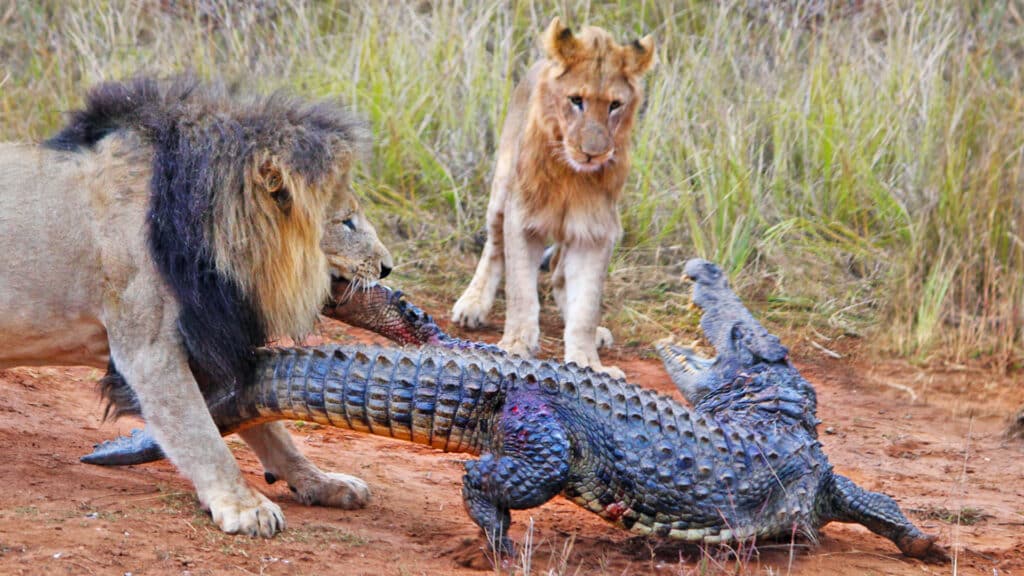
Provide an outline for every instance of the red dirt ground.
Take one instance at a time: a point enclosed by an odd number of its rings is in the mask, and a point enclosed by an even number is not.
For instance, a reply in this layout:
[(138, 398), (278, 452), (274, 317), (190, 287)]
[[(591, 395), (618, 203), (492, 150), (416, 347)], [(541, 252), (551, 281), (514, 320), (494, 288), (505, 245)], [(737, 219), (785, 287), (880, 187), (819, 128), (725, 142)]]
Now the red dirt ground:
[[(355, 474), (369, 482), (374, 498), (368, 509), (353, 511), (301, 506), (282, 483), (266, 486), (257, 460), (239, 439), (227, 439), (250, 482), (283, 506), (289, 529), (271, 541), (223, 535), (198, 508), (189, 484), (166, 462), (111, 470), (77, 462), (95, 443), (129, 431), (137, 422), (100, 423), (101, 407), (93, 385), (98, 372), (77, 367), (0, 370), (0, 440), (4, 463), (0, 469), (0, 574), (216, 574), (475, 575), (489, 573), (460, 567), (454, 559), (459, 550), (477, 545), (478, 531), (462, 509), (460, 491), (463, 455), (445, 454), (420, 446), (301, 423), (290, 425), (295, 441), (321, 468)], [(818, 390), (822, 440), (835, 468), (868, 489), (890, 493), (925, 531), (936, 534), (956, 556), (956, 565), (935, 566), (902, 557), (891, 543), (858, 526), (831, 524), (824, 529), (819, 546), (762, 543), (730, 564), (721, 551), (659, 546), (631, 538), (559, 497), (537, 509), (513, 513), (514, 537), (521, 542), (527, 525), (533, 520), (532, 573), (537, 574), (801, 574), (955, 574), (1024, 575), (1024, 445), (1005, 442), (1000, 434), (1010, 413), (1024, 402), (1024, 388), (1018, 382), (967, 369), (931, 373), (900, 363), (851, 358), (832, 360), (809, 346), (793, 346), (794, 361)], [(658, 362), (619, 348), (606, 355), (634, 381), (669, 394), (676, 394)], [(322, 331), (335, 340), (368, 338), (328, 320)], [(494, 342), (499, 333), (492, 330), (471, 335)]]

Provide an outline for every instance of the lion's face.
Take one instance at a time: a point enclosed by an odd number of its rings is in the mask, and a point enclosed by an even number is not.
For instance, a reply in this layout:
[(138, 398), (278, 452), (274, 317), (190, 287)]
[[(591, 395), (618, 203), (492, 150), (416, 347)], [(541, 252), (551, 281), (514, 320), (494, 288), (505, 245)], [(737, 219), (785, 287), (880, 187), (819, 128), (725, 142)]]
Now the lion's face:
[(544, 44), (553, 65), (540, 79), (538, 87), (544, 109), (557, 128), (550, 136), (562, 146), (557, 152), (572, 169), (581, 172), (597, 171), (615, 159), (616, 150), (625, 144), (637, 110), (643, 100), (639, 79), (654, 63), (653, 41), (649, 36), (626, 46), (619, 46), (603, 29), (588, 27), (576, 36), (556, 18), (545, 33)]
[[(217, 255), (234, 254), (226, 266), (243, 287), (254, 292), (269, 333), (275, 335), (301, 335), (311, 328), (321, 308), (329, 299), (332, 278), (346, 280), (354, 288), (370, 286), (389, 273), (393, 265), (391, 255), (379, 240), (374, 228), (365, 217), (350, 184), (351, 157), (342, 156), (324, 173), (314, 179), (277, 155), (258, 156), (252, 168), (247, 202), (233, 202), (236, 215), (219, 220), (228, 225), (221, 228), (224, 232)], [(244, 262), (244, 266), (227, 267), (233, 262)]]
[(328, 217), (320, 245), (327, 259), (332, 278), (346, 280), (354, 286), (372, 286), (378, 279), (388, 276), (393, 266), (392, 258), (386, 247), (380, 242), (374, 228), (364, 214), (353, 194), (349, 192), (338, 198), (338, 206)]

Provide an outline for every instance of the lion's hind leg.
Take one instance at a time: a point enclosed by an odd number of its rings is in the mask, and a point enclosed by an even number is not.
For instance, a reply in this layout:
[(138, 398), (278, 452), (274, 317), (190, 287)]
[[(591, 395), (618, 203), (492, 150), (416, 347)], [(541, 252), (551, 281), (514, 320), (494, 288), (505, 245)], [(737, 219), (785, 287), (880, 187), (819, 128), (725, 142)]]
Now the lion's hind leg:
[(258, 456), (266, 471), (268, 483), (280, 478), (285, 480), (300, 502), (307, 505), (318, 505), (349, 509), (363, 508), (370, 500), (370, 491), (364, 480), (344, 474), (323, 472), (298, 451), (284, 427), (280, 422), (271, 422), (243, 430), (239, 434)]

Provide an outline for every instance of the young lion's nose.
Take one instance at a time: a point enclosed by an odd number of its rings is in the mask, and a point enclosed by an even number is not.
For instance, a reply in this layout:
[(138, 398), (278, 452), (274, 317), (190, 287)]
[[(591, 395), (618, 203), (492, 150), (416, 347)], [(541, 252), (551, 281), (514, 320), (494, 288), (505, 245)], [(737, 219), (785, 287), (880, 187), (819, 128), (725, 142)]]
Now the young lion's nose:
[(392, 269), (392, 268), (384, 264), (381, 264), (380, 277), (382, 279), (386, 277), (391, 273)]
[(605, 155), (610, 152), (612, 145), (611, 139), (602, 130), (595, 127), (589, 127), (584, 129), (580, 145), (580, 151), (592, 158), (600, 157)]

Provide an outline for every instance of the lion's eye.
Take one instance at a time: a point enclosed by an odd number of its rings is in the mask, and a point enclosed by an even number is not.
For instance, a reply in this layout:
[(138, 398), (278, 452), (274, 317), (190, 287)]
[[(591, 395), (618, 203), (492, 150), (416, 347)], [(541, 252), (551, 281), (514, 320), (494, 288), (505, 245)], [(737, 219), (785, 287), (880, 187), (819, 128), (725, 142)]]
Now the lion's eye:
[(356, 230), (356, 224), (354, 219), (352, 218), (348, 218), (344, 220), (343, 219), (342, 224), (351, 230), (354, 231)]
[(569, 96), (569, 100), (572, 105), (579, 110), (583, 110), (584, 105), (583, 98), (577, 95)]
[(609, 108), (610, 111), (614, 111), (622, 107), (622, 102), (618, 100), (615, 100), (610, 103)]

